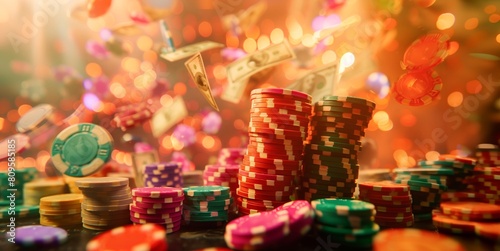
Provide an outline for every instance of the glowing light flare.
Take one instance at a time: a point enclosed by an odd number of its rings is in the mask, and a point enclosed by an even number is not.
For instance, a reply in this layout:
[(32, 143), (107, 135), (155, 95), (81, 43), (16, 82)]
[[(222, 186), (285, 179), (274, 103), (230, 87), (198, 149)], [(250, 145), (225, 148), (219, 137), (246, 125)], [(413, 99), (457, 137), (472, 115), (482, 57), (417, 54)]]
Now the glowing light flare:
[(243, 48), (247, 53), (251, 53), (257, 50), (257, 44), (255, 40), (256, 39), (250, 38), (245, 39), (245, 40), (243, 44)]
[(366, 84), (370, 90), (377, 94), (379, 98), (385, 98), (389, 93), (390, 89), (390, 85), (388, 77), (384, 74), (380, 72), (373, 72), (367, 77)]
[(451, 13), (444, 13), (438, 16), (436, 23), (436, 27), (440, 30), (445, 30), (450, 28), (454, 25), (455, 21), (455, 16)]
[(171, 136), (169, 135), (168, 135), (164, 137), (163, 138), (160, 142), (162, 143), (160, 143), (163, 148), (170, 150), (173, 148)]
[(19, 106), (18, 111), (19, 115), (22, 116), (32, 108), (32, 106), (27, 104), (22, 104), (24, 105)]
[(440, 153), (436, 151), (430, 151), (425, 154), (425, 156), (426, 160), (431, 161), (435, 161), (439, 159)]
[(257, 39), (260, 35), (261, 34), (260, 30), (258, 26), (252, 26), (252, 27), (246, 30), (245, 29), (245, 34), (247, 38)]
[(417, 120), (416, 116), (412, 113), (409, 112), (401, 116), (400, 121), (401, 125), (402, 125), (406, 127), (411, 127), (416, 125)]
[(270, 39), (273, 44), (281, 43), (284, 39), (284, 35), (283, 30), (279, 29), (280, 28), (274, 28), (270, 34)]
[(174, 137), (170, 137), (170, 139), (172, 147), (173, 150), (178, 151), (182, 150), (184, 147), (184, 143), (180, 141)]
[(83, 96), (83, 103), (87, 108), (96, 112), (100, 112), (102, 109), (102, 103), (96, 95), (92, 93), (85, 93)]
[(458, 42), (456, 41), (452, 41), (449, 43), (448, 56), (450, 56), (454, 54), (458, 51), (460, 46)]
[(119, 83), (115, 82), (112, 82), (110, 86), (110, 91), (116, 98), (120, 99), (126, 96), (127, 92), (125, 88)]
[(492, 14), (496, 12), (497, 11), (497, 7), (495, 5), (491, 4), (489, 5), (488, 5), (484, 8), (484, 12), (487, 14)]
[(478, 80), (471, 80), (473, 81), (468, 81), (466, 84), (466, 91), (471, 94), (476, 94), (480, 93), (482, 89), (482, 85), (480, 81)]
[(213, 137), (208, 135), (207, 135), (203, 137), (202, 142), (202, 146), (206, 149), (212, 149), (215, 145), (215, 141)]
[(187, 87), (186, 87), (185, 83), (181, 82), (179, 82), (175, 84), (173, 89), (175, 94), (179, 96), (183, 96), (186, 92), (187, 91)]
[(226, 34), (226, 43), (227, 47), (231, 47), (235, 48), (239, 47), (239, 41), (238, 37), (234, 36), (231, 32), (228, 31)]
[(151, 49), (153, 45), (153, 40), (148, 36), (141, 36), (137, 39), (136, 43), (138, 48), (142, 51), (147, 51)]
[(316, 41), (313, 35), (311, 34), (305, 34), (302, 38), (302, 45), (306, 47), (311, 48), (316, 44)]
[(0, 118), (0, 130), (1, 132), (4, 128), (5, 123), (5, 119), (1, 117)]
[(474, 17), (472, 18), (467, 19), (464, 25), (464, 28), (467, 30), (473, 30), (478, 27), (479, 21), (477, 20), (479, 19)]
[(416, 3), (422, 7), (427, 8), (433, 5), (436, 1), (437, 0), (419, 0), (415, 1), (418, 2)]
[(90, 62), (92, 63), (88, 63), (85, 68), (86, 74), (91, 77), (97, 77), (101, 75), (102, 75), (102, 69), (100, 65), (96, 63)]
[(209, 22), (205, 21), (202, 21), (198, 26), (198, 33), (203, 37), (209, 37), (212, 33), (212, 26)]
[(143, 60), (147, 61), (148, 63), (155, 64), (157, 62), (158, 56), (156, 52), (151, 50), (150, 50), (143, 53)]
[(186, 27), (185, 25), (182, 31), (183, 37), (187, 42), (191, 42), (195, 40), (196, 38), (196, 32), (192, 25), (187, 25)]
[(45, 167), (47, 163), (51, 157), (49, 152), (44, 150), (40, 150), (42, 151), (38, 152), (36, 159), (36, 164), (38, 170), (38, 167)]
[(243, 120), (241, 119), (236, 119), (233, 123), (234, 128), (237, 130), (244, 130), (247, 126)]
[(447, 99), (448, 105), (450, 105), (452, 107), (457, 107), (461, 105), (463, 101), (463, 94), (460, 92), (456, 91), (449, 94)]
[(398, 149), (394, 151), (393, 156), (394, 160), (397, 162), (399, 162), (403, 160), (406, 161), (408, 157), (407, 152), (404, 150), (402, 149)]
[(225, 79), (227, 75), (225, 67), (223, 65), (217, 64), (219, 65), (214, 66), (213, 70), (213, 74), (214, 76), (217, 80), (221, 80)]
[(132, 57), (125, 57), (121, 62), (121, 66), (124, 71), (131, 73), (138, 73), (139, 71), (141, 62), (137, 59)]
[(500, 20), (500, 14), (495, 13), (495, 14), (490, 15), (489, 20), (489, 22), (494, 24), (499, 22)]
[(496, 42), (499, 43), (500, 43), (500, 35), (499, 33), (496, 37)]
[(347, 68), (351, 67), (355, 62), (355, 56), (352, 52), (348, 52), (343, 55), (342, 56), (340, 60), (340, 67), (342, 73), (346, 68)]
[(328, 64), (333, 63), (337, 61), (337, 54), (332, 50), (328, 50), (324, 52), (321, 57), (321, 62), (324, 64)]
[(163, 106), (169, 106), (173, 103), (173, 99), (170, 95), (166, 94), (165, 94), (161, 96), (160, 100), (160, 104)]
[(303, 31), (301, 26), (300, 25), (297, 21), (292, 21), (289, 23), (287, 23), (287, 27), (289, 31), (289, 36), (294, 40), (299, 40), (301, 39), (303, 35)]
[(270, 44), (270, 40), (268, 36), (264, 35), (263, 35), (259, 37), (257, 41), (257, 45), (258, 49), (259, 50), (263, 49), (269, 46)]
[(393, 120), (389, 120), (385, 123), (379, 123), (378, 126), (381, 131), (388, 131), (392, 130), (394, 125), (392, 121)]
[(387, 112), (383, 111), (377, 111), (373, 116), (372, 120), (377, 124), (385, 124), (389, 122), (389, 116)]
[(14, 109), (7, 112), (7, 120), (13, 123), (17, 122), (17, 121), (20, 117), (18, 112), (16, 112), (18, 111)]

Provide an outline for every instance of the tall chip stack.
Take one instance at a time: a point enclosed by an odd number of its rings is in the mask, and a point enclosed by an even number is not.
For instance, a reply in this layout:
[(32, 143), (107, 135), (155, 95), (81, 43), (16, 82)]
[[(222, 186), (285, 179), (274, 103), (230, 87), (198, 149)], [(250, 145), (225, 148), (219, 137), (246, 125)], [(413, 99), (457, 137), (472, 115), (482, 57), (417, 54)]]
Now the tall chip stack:
[(84, 197), (81, 206), (81, 212), (83, 227), (88, 229), (101, 231), (120, 226), (130, 224), (130, 218), (129, 205), (132, 201), (131, 192), (129, 186), (129, 182), (127, 178), (111, 177), (96, 177), (94, 178), (88, 178), (80, 179), (75, 182), (81, 191)]
[(322, 238), (325, 234), (329, 242), (335, 243), (346, 248), (365, 249), (372, 247), (372, 240), (375, 234), (377, 234), (380, 228), (374, 221), (374, 217), (376, 213), (374, 205), (370, 203), (362, 201), (346, 199), (327, 198), (325, 199), (312, 200), (311, 204), (314, 209), (316, 217), (314, 227)]
[(321, 100), (314, 104), (309, 130), (309, 136), (304, 148), (304, 158), (302, 170), (301, 194), (307, 201), (323, 198), (352, 198), (356, 188), (356, 182), (359, 172), (358, 155), (361, 150), (361, 141), (375, 108), (375, 103), (361, 98), (353, 97), (326, 96)]
[(147, 187), (173, 187), (182, 188), (183, 186), (182, 167), (180, 163), (176, 162), (168, 162), (164, 163), (157, 163), (149, 164), (144, 167), (144, 185)]
[(473, 192), (478, 199), (482, 201), (487, 203), (500, 205), (500, 167), (476, 167), (474, 170), (474, 175), (467, 180), (468, 184), (469, 191)]
[(9, 178), (9, 173), (5, 171), (0, 172), (0, 206), (8, 206), (10, 203), (11, 192), (15, 194), (14, 198), (17, 205), (23, 204), (24, 186), (27, 183), (32, 181), (36, 179), (38, 175), (37, 169), (33, 167), (31, 168), (18, 169), (14, 169), (16, 170), (10, 175), (14, 175), (15, 179), (12, 186), (10, 185)]
[(163, 225), (169, 234), (180, 230), (183, 207), (184, 194), (182, 188), (164, 187), (145, 187), (143, 188), (136, 188), (132, 190), (133, 202), (130, 206), (130, 220), (136, 224), (146, 224), (151, 223)]
[(307, 137), (307, 129), (311, 112), (311, 96), (301, 92), (286, 89), (274, 88), (267, 88), (263, 89), (254, 89), (251, 93), (251, 104), (249, 128), (248, 127), (249, 141), (246, 153), (240, 166), (239, 187), (236, 192), (239, 197), (237, 205), (240, 215), (246, 215), (257, 212), (269, 210), (290, 201), (295, 192), (294, 181), (300, 169), (302, 162), (303, 142)]
[(228, 218), (228, 211), (231, 200), (228, 187), (218, 186), (200, 186), (198, 187), (195, 186), (183, 189), (185, 197), (183, 212), (183, 217), (186, 223), (190, 224), (193, 222), (203, 223), (214, 222), (227, 222)]
[(81, 203), (83, 199), (83, 194), (60, 194), (58, 195), (48, 196), (40, 199), (40, 223), (41, 225), (57, 227), (68, 227), (81, 226), (82, 222), (81, 213)]
[[(447, 176), (444, 184), (440, 179), (434, 179), (436, 183), (442, 184), (447, 186), (449, 190), (454, 191), (458, 191), (465, 190), (467, 185), (465, 180), (473, 174), (473, 170), (477, 163), (476, 159), (464, 157), (461, 157), (449, 154), (443, 154), (445, 155), (440, 155), (438, 160), (430, 161), (419, 161), (418, 163), (420, 167), (425, 168), (440, 168), (438, 169), (447, 168), (453, 170), (453, 175)], [(433, 178), (437, 178), (434, 175)]]
[(246, 149), (244, 148), (224, 148), (220, 150), (217, 160), (217, 164), (222, 166), (229, 165), (236, 165), (240, 164), (243, 159)]
[(381, 226), (386, 227), (392, 227), (396, 228), (401, 227), (409, 227), (413, 226), (415, 219), (412, 208), (412, 198), (410, 192), (410, 187), (407, 185), (399, 184), (389, 181), (384, 181), (380, 182), (363, 182), (359, 183), (359, 191), (360, 189), (359, 200), (366, 201), (372, 203), (375, 207), (376, 213), (375, 222)]
[(447, 177), (452, 177), (454, 174), (454, 170), (450, 168), (435, 168), (428, 166), (430, 167), (408, 168), (397, 168), (392, 170), (396, 175), (395, 180), (397, 183), (404, 184), (409, 186), (412, 200), (412, 208), (414, 215), (416, 221), (430, 221), (432, 218), (432, 210), (440, 206), (441, 196), (447, 189), (446, 183)]
[(63, 179), (57, 178), (43, 178), (41, 179), (36, 179), (30, 182), (24, 184), (23, 195), (23, 201), (24, 205), (31, 206), (38, 206), (42, 197), (66, 193), (67, 188), (65, 183)]
[(498, 145), (490, 144), (478, 144), (475, 150), (475, 156), (477, 159), (479, 165), (485, 167), (491, 167), (500, 166), (500, 149)]

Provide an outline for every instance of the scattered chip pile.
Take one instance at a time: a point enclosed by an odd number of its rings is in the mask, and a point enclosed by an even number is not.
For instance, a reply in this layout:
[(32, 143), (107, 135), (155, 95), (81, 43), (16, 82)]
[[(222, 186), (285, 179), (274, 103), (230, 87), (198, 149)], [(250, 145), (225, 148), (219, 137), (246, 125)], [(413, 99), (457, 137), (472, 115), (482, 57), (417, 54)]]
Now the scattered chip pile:
[(160, 251), (168, 250), (168, 246), (166, 240), (166, 231), (160, 226), (153, 224), (146, 224), (142, 225), (131, 225), (119, 227), (113, 229), (105, 232), (95, 237), (89, 242), (87, 244), (86, 251), (121, 250), (137, 250)]
[(410, 250), (408, 249), (418, 247), (418, 250), (436, 250), (459, 251), (465, 251), (466, 249), (457, 241), (444, 235), (429, 231), (416, 229), (388, 229), (377, 234), (373, 240), (373, 251), (402, 250)]
[(50, 142), (57, 132), (57, 125), (56, 119), (58, 114), (54, 111), (56, 110), (52, 105), (46, 104), (41, 104), (32, 108), (22, 115), (19, 119), (16, 124), (16, 128), (18, 132), (29, 136), (31, 144), (36, 147), (45, 148), (46, 144)]
[(361, 98), (352, 97), (325, 96), (322, 100), (318, 101), (314, 106), (309, 129), (309, 136), (306, 144), (304, 148), (304, 158), (302, 174), (302, 192), (305, 199), (309, 201), (322, 198), (352, 198), (356, 187), (356, 182), (359, 172), (358, 155), (361, 150), (361, 141), (375, 108), (375, 103)]
[(95, 178), (90, 178), (80, 179), (76, 181), (76, 184), (82, 192), (84, 196), (81, 206), (81, 212), (83, 227), (92, 230), (105, 230), (119, 226), (130, 224), (129, 204), (133, 201), (132, 200), (127, 178), (111, 177), (97, 177)]
[(397, 168), (392, 171), (396, 174), (395, 182), (404, 184), (409, 186), (412, 200), (412, 210), (416, 220), (421, 221), (430, 221), (432, 217), (432, 210), (439, 207), (441, 196), (447, 189), (446, 182), (446, 177), (454, 175), (454, 170), (450, 168), (419, 167), (421, 168)]
[(440, 210), (433, 210), (433, 223), (441, 233), (442, 232), (457, 234), (476, 234), (479, 236), (496, 241), (500, 241), (500, 206), (481, 202), (467, 201), (459, 201), (455, 202), (445, 202), (441, 203)]
[(44, 178), (42, 179), (37, 179), (33, 181), (24, 184), (23, 195), (23, 199), (24, 205), (32, 206), (39, 205), (41, 198), (47, 196), (61, 194), (66, 193), (66, 186), (65, 182), (61, 179), (57, 178)]
[(144, 182), (145, 187), (172, 187), (183, 188), (182, 167), (180, 163), (176, 162), (167, 162), (165, 163), (157, 163), (149, 164), (144, 167), (144, 176), (143, 174)]
[(58, 134), (52, 145), (51, 152), (51, 159), (54, 165), (60, 173), (74, 177), (83, 177), (91, 175), (99, 171), (110, 158), (113, 148), (113, 139), (110, 133), (102, 127), (91, 123), (82, 123), (69, 126)]
[(320, 234), (328, 236), (331, 242), (340, 244), (341, 247), (358, 248), (368, 248), (372, 246), (372, 241), (373, 237), (379, 230), (379, 225), (374, 223), (374, 217), (376, 213), (374, 205), (370, 203), (356, 200), (329, 198), (312, 200), (311, 204), (315, 211), (316, 217), (315, 228)]
[(82, 222), (81, 211), (81, 205), (83, 198), (83, 194), (58, 194), (60, 195), (55, 195), (44, 197), (40, 199), (40, 204), (39, 208), (40, 216), (40, 224), (45, 226), (62, 227), (81, 226)]
[(231, 165), (238, 165), (242, 162), (246, 149), (244, 148), (224, 148), (220, 150), (217, 161), (217, 164), (222, 166)]
[(440, 155), (438, 160), (432, 161), (419, 161), (419, 166), (425, 168), (430, 168), (449, 169), (453, 170), (453, 175), (448, 176), (443, 180), (444, 177), (431, 176), (430, 180), (434, 179), (434, 182), (447, 186), (449, 190), (454, 190), (459, 191), (465, 189), (467, 185), (465, 180), (473, 174), (473, 170), (477, 163), (476, 159), (469, 158), (465, 157), (461, 157), (447, 154), (448, 155)]
[(15, 203), (19, 205), (23, 203), (24, 189), (25, 184), (32, 181), (37, 178), (38, 174), (36, 168), (25, 168), (23, 169), (15, 169), (14, 173), (15, 177), (14, 186), (10, 186), (9, 177), (7, 172), (5, 171), (0, 172), (0, 206), (6, 205), (5, 206), (9, 205), (10, 201), (10, 197), (11, 193), (15, 193)]
[(236, 191), (238, 187), (238, 177), (239, 165), (227, 165), (223, 166), (213, 165), (206, 165), (203, 175), (204, 182), (203, 182), (205, 186), (221, 186), (228, 187), (230, 191), (230, 195), (232, 199), (232, 202), (230, 206), (230, 211), (236, 213), (237, 209), (235, 200), (236, 196)]
[(197, 187), (183, 188), (185, 196), (183, 215), (184, 219), (187, 223), (194, 222), (224, 222), (228, 220), (228, 211), (231, 200), (229, 189), (228, 187), (218, 186), (201, 186)]
[[(37, 225), (29, 225), (27, 226), (17, 227), (15, 231), (16, 234), (14, 243), (24, 248), (31, 248), (37, 250), (40, 248), (52, 248), (64, 243), (68, 237), (68, 233), (64, 229), (56, 227), (45, 226)], [(10, 237), (7, 232), (7, 238), (11, 238)]]
[(120, 128), (123, 132), (134, 127), (141, 125), (150, 119), (154, 113), (152, 106), (152, 101), (147, 101), (149, 102), (145, 102), (137, 104), (132, 104), (118, 107), (112, 121), (115, 126)]
[(271, 211), (261, 212), (241, 217), (234, 220), (227, 224), (224, 236), (227, 245), (231, 248), (241, 250), (253, 250), (273, 247), (276, 249), (299, 239), (306, 234), (310, 230), (314, 217), (314, 212), (309, 202), (302, 200), (296, 200), (284, 204)]
[(409, 227), (413, 225), (415, 220), (412, 208), (412, 196), (410, 193), (410, 188), (408, 185), (398, 184), (388, 181), (383, 181), (381, 182), (365, 182), (359, 183), (359, 199), (365, 201), (372, 203), (375, 207), (376, 212), (375, 222), (381, 226), (398, 228)]
[(476, 147), (475, 152), (475, 156), (478, 160), (478, 164), (484, 167), (489, 167), (500, 166), (500, 149), (498, 145), (490, 144), (480, 144)]
[(303, 142), (307, 136), (307, 130), (311, 108), (311, 96), (301, 92), (276, 88), (269, 88), (265, 89), (254, 89), (251, 93), (251, 105), (249, 128), (248, 127), (249, 141), (246, 154), (240, 166), (238, 195), (238, 210), (241, 215), (272, 209), (287, 202), (295, 192), (294, 180), (302, 164)]
[(177, 232), (181, 226), (181, 222), (183, 206), (184, 194), (182, 188), (164, 187), (145, 187), (143, 188), (136, 188), (132, 190), (133, 202), (130, 206), (130, 219), (135, 224), (146, 224), (151, 223), (163, 225), (168, 233)]
[(399, 78), (399, 79), (394, 85), (392, 92), (396, 101), (402, 104), (410, 106), (420, 106), (429, 104), (439, 96), (443, 85), (443, 81), (434, 69), (438, 64), (442, 63), (447, 56), (450, 44), (448, 35), (439, 33), (425, 35), (413, 42), (407, 49), (401, 63), (402, 69), (408, 71)]

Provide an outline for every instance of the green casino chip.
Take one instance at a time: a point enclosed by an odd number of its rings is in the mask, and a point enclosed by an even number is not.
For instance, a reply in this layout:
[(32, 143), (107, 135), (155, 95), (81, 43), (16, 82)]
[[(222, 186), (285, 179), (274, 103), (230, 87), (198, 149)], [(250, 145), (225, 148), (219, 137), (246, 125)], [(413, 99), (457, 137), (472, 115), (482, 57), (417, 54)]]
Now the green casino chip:
[(68, 127), (58, 134), (52, 145), (51, 152), (52, 161), (55, 166), (61, 173), (74, 177), (82, 177), (90, 175), (96, 172), (110, 159), (113, 148), (113, 140), (109, 132), (102, 127), (94, 124), (86, 123), (82, 123)]
[(325, 214), (329, 213), (334, 214), (346, 216), (348, 215), (367, 216), (372, 216), (374, 212), (375, 206), (370, 203), (358, 200), (341, 199), (329, 198), (321, 199), (312, 201), (311, 204), (314, 209)]
[[(230, 193), (229, 187), (217, 186), (192, 186), (187, 188), (183, 188), (183, 189), (185, 196), (190, 197), (215, 196), (218, 197), (228, 196), (229, 198), (229, 191)], [(192, 198), (187, 198), (190, 199)]]

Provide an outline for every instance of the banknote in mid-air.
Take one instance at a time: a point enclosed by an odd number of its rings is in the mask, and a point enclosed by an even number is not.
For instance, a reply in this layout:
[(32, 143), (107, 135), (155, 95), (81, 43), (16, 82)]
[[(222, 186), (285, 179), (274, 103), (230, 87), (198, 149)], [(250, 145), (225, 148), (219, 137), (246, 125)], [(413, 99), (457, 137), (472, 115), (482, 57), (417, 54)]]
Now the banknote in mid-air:
[(312, 104), (320, 100), (325, 96), (332, 95), (335, 85), (337, 85), (340, 79), (339, 68), (337, 63), (331, 63), (315, 69), (309, 72), (304, 76), (300, 78), (286, 88), (299, 91), (310, 94), (312, 97)]
[(196, 85), (205, 98), (209, 103), (215, 110), (219, 111), (219, 109), (211, 91), (210, 85), (208, 79), (205, 68), (203, 63), (203, 59), (200, 53), (198, 53), (184, 63), (188, 71)]
[(172, 103), (170, 105), (162, 107), (155, 112), (151, 120), (151, 127), (152, 133), (154, 137), (158, 137), (162, 135), (166, 132), (176, 124), (184, 119), (188, 114), (188, 112), (184, 100), (179, 96), (174, 98)]
[(164, 59), (168, 61), (173, 62), (192, 56), (199, 52), (215, 48), (225, 47), (224, 46), (223, 44), (211, 41), (201, 41), (203, 42), (196, 43), (179, 48), (172, 52), (166, 53), (168, 52), (161, 52), (160, 56)]

